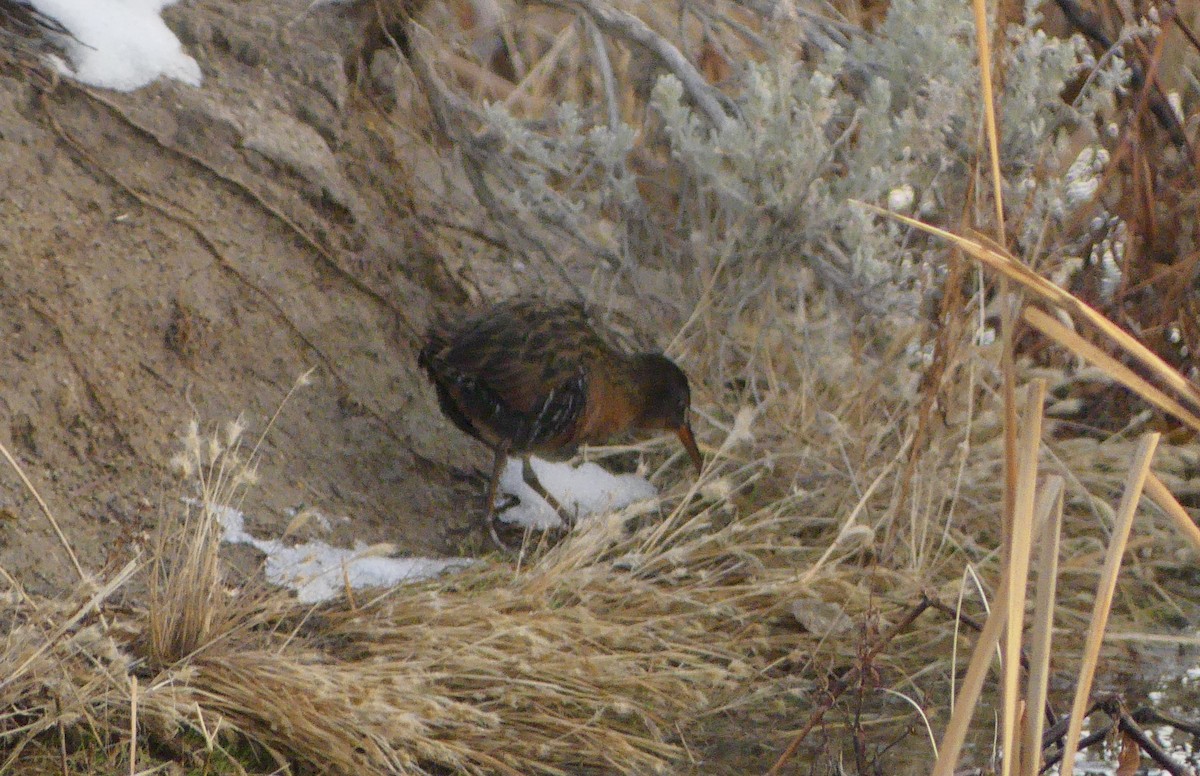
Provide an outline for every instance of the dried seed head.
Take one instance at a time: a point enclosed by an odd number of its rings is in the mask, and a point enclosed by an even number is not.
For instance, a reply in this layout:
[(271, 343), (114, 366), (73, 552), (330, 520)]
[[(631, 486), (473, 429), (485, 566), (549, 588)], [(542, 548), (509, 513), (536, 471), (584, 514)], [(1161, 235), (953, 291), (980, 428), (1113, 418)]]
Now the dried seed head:
[(225, 445), (230, 448), (234, 447), (240, 438), (246, 427), (243, 416), (240, 414), (235, 420), (226, 424), (225, 431)]

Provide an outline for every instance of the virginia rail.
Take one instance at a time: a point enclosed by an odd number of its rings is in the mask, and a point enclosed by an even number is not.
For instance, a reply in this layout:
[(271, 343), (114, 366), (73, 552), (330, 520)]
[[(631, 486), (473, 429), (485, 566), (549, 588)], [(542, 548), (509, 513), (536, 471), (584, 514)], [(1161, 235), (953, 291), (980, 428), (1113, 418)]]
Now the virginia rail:
[(638, 430), (674, 430), (699, 472), (703, 462), (689, 423), (690, 389), (686, 375), (674, 362), (657, 352), (627, 353), (610, 344), (611, 335), (593, 325), (582, 305), (533, 297), (514, 297), (454, 321), (444, 319), (432, 326), (417, 360), (435, 386), (441, 410), (457, 427), (493, 450), (494, 462), (486, 496), (486, 520), (493, 539), (502, 547), (493, 520), (497, 483), (508, 455), (522, 456), (524, 480), (570, 523), (570, 519), (539, 483), (529, 463), (530, 453), (549, 458), (568, 458), (581, 443), (601, 443), (615, 435)]

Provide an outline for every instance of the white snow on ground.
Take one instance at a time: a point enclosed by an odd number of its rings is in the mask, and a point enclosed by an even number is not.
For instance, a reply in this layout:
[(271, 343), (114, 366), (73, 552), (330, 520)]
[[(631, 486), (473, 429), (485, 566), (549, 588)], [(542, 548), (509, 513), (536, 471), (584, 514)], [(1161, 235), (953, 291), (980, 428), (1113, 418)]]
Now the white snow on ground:
[[(554, 497), (566, 511), (580, 518), (599, 513), (617, 510), (635, 502), (655, 497), (657, 489), (644, 478), (635, 474), (613, 475), (595, 463), (584, 463), (575, 468), (566, 463), (551, 462), (532, 457), (531, 463), (538, 480), (550, 495)], [(522, 475), (522, 464), (520, 458), (510, 458), (500, 480), (499, 492), (516, 496), (519, 500), (518, 504), (500, 513), (501, 520), (540, 529), (559, 526), (562, 522), (556, 511), (524, 482)], [(506, 498), (499, 496), (498, 501), (501, 507)]]
[(230, 543), (247, 544), (266, 554), (265, 573), (268, 582), (295, 590), (300, 601), (314, 603), (331, 599), (344, 591), (347, 583), (353, 588), (381, 586), (388, 587), (433, 577), (444, 571), (469, 565), (472, 561), (464, 559), (393, 558), (376, 555), (361, 541), (353, 549), (337, 548), (318, 541), (289, 545), (278, 539), (259, 539), (245, 531), (245, 519), (242, 513), (229, 507), (219, 507), (216, 514), (224, 530), (223, 540)]
[[(471, 559), (391, 558), (360, 541), (352, 548), (338, 548), (319, 541), (289, 544), (280, 539), (260, 539), (246, 531), (244, 514), (230, 507), (217, 507), (215, 514), (223, 529), (223, 542), (250, 545), (266, 555), (264, 569), (268, 582), (295, 590), (300, 601), (314, 603), (331, 599), (344, 592), (345, 588), (388, 587), (429, 578), (446, 571), (471, 565)], [(584, 463), (577, 467), (533, 458), (532, 464), (540, 482), (564, 508), (581, 519), (594, 514), (613, 511), (658, 495), (655, 487), (639, 475), (613, 475), (594, 463)], [(521, 502), (501, 513), (501, 519), (539, 529), (559, 526), (562, 522), (553, 508), (523, 482), (521, 459), (512, 459), (501, 476), (500, 490), (518, 497)]]
[(29, 0), (36, 9), (61, 23), (75, 38), (64, 37), (62, 41), (70, 60), (69, 64), (54, 56), (54, 63), (62, 73), (87, 85), (124, 91), (131, 91), (144, 86), (161, 76), (173, 78), (193, 86), (199, 86), (202, 79), (200, 67), (193, 58), (184, 53), (181, 43), (158, 15), (163, 7), (173, 4), (174, 0)]

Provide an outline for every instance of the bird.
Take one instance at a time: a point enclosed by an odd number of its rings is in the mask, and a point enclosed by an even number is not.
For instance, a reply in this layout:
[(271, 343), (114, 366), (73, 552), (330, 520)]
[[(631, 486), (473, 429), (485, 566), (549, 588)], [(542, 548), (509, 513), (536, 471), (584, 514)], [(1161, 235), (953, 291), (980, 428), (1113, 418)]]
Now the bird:
[(673, 360), (658, 352), (629, 352), (615, 345), (612, 332), (593, 322), (582, 303), (521, 294), (455, 318), (443, 315), (430, 326), (418, 355), (418, 363), (433, 384), (442, 413), (460, 430), (483, 443), (493, 452), (493, 465), (485, 497), (486, 522), (494, 542), (506, 549), (495, 530), (495, 499), (500, 475), (509, 456), (521, 456), (523, 480), (558, 511), (568, 526), (573, 521), (539, 483), (528, 460), (530, 455), (553, 459), (569, 458), (581, 444), (597, 444), (631, 431), (674, 431), (699, 474), (704, 462), (690, 425), (691, 392), (687, 376)]

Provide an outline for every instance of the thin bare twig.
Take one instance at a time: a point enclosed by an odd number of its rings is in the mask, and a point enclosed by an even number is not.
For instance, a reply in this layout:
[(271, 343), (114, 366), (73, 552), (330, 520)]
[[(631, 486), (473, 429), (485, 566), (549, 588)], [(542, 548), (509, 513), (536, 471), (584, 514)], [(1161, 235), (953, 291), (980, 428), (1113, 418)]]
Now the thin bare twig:
[(609, 127), (615, 129), (620, 125), (620, 116), (615, 79), (605, 41), (602, 34), (593, 17), (580, 11), (578, 18), (586, 30), (591, 43), (594, 60), (601, 77), (607, 112), (607, 119)]
[[(480, 124), (485, 123), (474, 106), (449, 89), (437, 73), (425, 52), (436, 48), (435, 40), (430, 32), (415, 22), (410, 22), (408, 28), (410, 40), (421, 39), (421, 45), (413, 47), (409, 62), (429, 103), (438, 130), (448, 140), (456, 145), (462, 153), (462, 168), (478, 200), (501, 227), (506, 229), (525, 250), (538, 253), (556, 272), (565, 286), (581, 301), (587, 300), (585, 294), (572, 280), (552, 250), (528, 230), (519, 218), (515, 217), (500, 202), (487, 180), (486, 172), (499, 173), (503, 171), (487, 163), (495, 161), (501, 140), (494, 131), (479, 136), (463, 130), (463, 118), (470, 119)], [(568, 222), (564, 215), (541, 209), (537, 215), (557, 227), (615, 269), (621, 265), (617, 257), (588, 240), (576, 224)]]
[(1169, 714), (1155, 708), (1139, 708), (1132, 713), (1132, 718), (1140, 724), (1164, 724), (1183, 731), (1195, 736), (1200, 736), (1200, 720), (1191, 720)]
[(857, 681), (862, 671), (862, 666), (870, 662), (900, 634), (906, 630), (924, 611), (933, 606), (933, 600), (927, 596), (922, 596), (921, 600), (911, 607), (904, 617), (875, 642), (863, 655), (860, 661), (839, 678), (827, 692), (825, 700), (812, 714), (768, 772), (766, 776), (777, 776), (792, 758), (809, 733), (818, 725), (840, 696)]
[(1139, 745), (1142, 751), (1164, 770), (1175, 776), (1196, 776), (1196, 772), (1192, 769), (1179, 762), (1169, 754), (1146, 733), (1130, 714), (1122, 708), (1117, 711), (1117, 719), (1118, 727)]
[(567, 9), (579, 9), (585, 12), (605, 31), (640, 45), (655, 55), (671, 73), (679, 79), (685, 90), (713, 126), (722, 130), (729, 128), (734, 122), (722, 106), (717, 92), (676, 46), (658, 34), (639, 18), (629, 13), (595, 0), (538, 0), (552, 6)]
[(75, 553), (53, 514), (46, 503), (28, 478), (19, 464), (9, 451), (7, 447), (0, 443), (0, 453), (5, 459), (18, 476), (27, 490), (33, 497), (46, 517), (60, 543), (66, 552), (81, 581), (89, 582)]
[[(1143, 751), (1163, 769), (1174, 776), (1196, 776), (1194, 771), (1176, 760), (1143, 731), (1142, 724), (1153, 723), (1167, 724), (1187, 732), (1196, 733), (1200, 726), (1189, 727), (1186, 721), (1170, 717), (1154, 710), (1141, 709), (1131, 714), (1124, 709), (1121, 699), (1117, 696), (1109, 696), (1098, 701), (1090, 708), (1085, 717), (1091, 717), (1096, 711), (1102, 711), (1110, 718), (1110, 722), (1099, 726), (1081, 741), (1078, 748), (1083, 749), (1107, 738), (1114, 728), (1126, 733)], [(1065, 716), (1058, 726), (1047, 731), (1042, 743), (1046, 746), (1064, 735), (1071, 720)], [(1061, 761), (1064, 752), (1060, 751), (1047, 758), (1042, 768), (1043, 772)]]
[[(1056, 4), (1070, 23), (1086, 37), (1105, 49), (1112, 49), (1115, 43), (1101, 27), (1101, 22), (1092, 11), (1084, 9), (1076, 0), (1055, 0)], [(1174, 111), (1164, 98), (1157, 88), (1149, 94), (1150, 108), (1160, 125), (1168, 134), (1174, 144), (1180, 147), (1188, 147), (1187, 136)], [(1126, 61), (1130, 69), (1131, 83), (1135, 90), (1139, 90), (1148, 83), (1146, 76), (1140, 63), (1128, 57)]]

